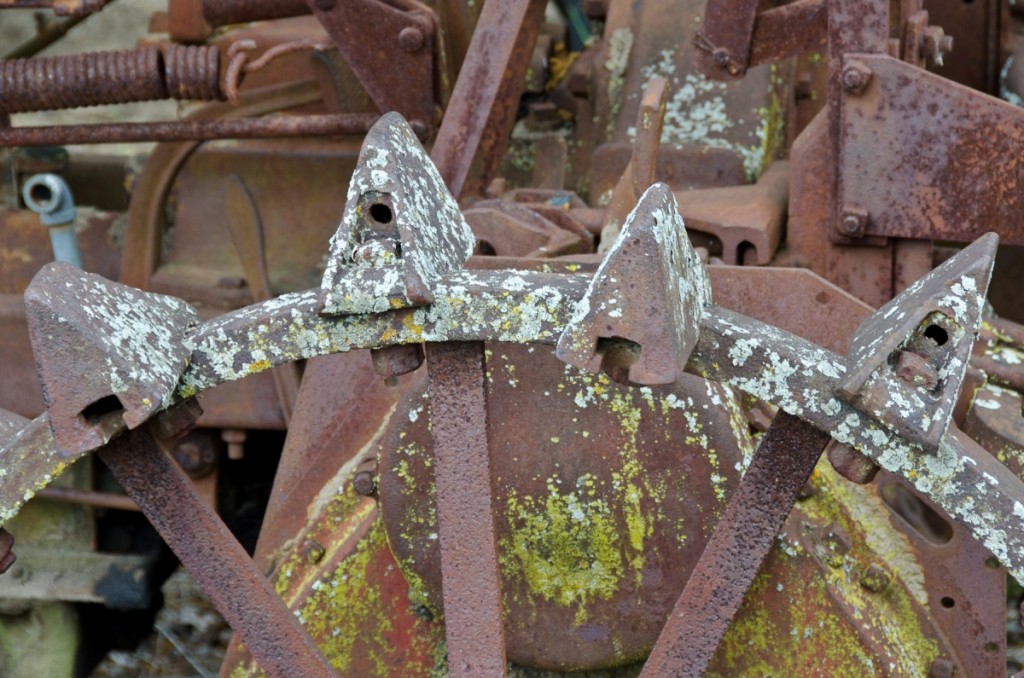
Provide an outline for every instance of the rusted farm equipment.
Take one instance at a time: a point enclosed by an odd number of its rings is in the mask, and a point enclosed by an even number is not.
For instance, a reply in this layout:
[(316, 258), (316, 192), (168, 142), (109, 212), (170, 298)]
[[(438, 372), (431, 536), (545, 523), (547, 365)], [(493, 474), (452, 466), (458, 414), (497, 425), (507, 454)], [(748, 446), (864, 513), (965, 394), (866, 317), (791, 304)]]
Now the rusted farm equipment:
[[(124, 3), (0, 0), (0, 7), (45, 7), (64, 17), (0, 63), (2, 358), (0, 407), (0, 621), (53, 602), (149, 611), (168, 556), (141, 538), (155, 530), (235, 631), (221, 675), (540, 675), (584, 671), (613, 675), (998, 675), (1024, 668), (1007, 645), (1007, 579), (1024, 583), (1024, 308), (1021, 304), (1023, 86), (1014, 57), (1017, 11), (999, 0), (591, 1), (171, 0), (136, 49), (37, 57), (41, 44), (94, 13), (118, 12)], [(176, 121), (21, 125), (19, 113), (158, 99), (199, 101)], [(159, 141), (136, 170), (62, 145)], [(225, 496), (254, 467), (274, 482), (254, 518)]]

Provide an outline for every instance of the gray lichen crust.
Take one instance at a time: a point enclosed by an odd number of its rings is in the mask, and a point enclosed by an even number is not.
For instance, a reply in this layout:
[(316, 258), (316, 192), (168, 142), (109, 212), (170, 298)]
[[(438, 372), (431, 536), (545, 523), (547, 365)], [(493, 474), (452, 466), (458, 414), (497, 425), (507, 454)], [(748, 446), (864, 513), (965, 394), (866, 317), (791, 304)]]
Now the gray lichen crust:
[(437, 284), (445, 276), (461, 269), (472, 253), (475, 239), (455, 199), (447, 189), (439, 173), (405, 120), (396, 113), (388, 113), (376, 123), (365, 139), (357, 166), (350, 183), (342, 222), (332, 239), (328, 263), (322, 280), (319, 313), (327, 316), (383, 312), (394, 309), (428, 305), (433, 302)]
[(690, 243), (673, 192), (664, 184), (655, 184), (644, 193), (592, 280), (584, 297), (577, 303), (572, 319), (560, 337), (556, 354), (560, 359), (581, 368), (597, 371), (606, 359), (599, 340), (628, 340), (641, 350), (629, 366), (629, 381), (639, 384), (665, 384), (675, 382), (681, 375), (699, 334), (702, 315), (711, 302), (711, 289), (706, 270)]
[(66, 455), (100, 447), (122, 426), (134, 428), (171, 403), (179, 378), (187, 366), (190, 350), (184, 342), (191, 328), (199, 323), (198, 315), (188, 304), (174, 297), (144, 292), (82, 271), (68, 264), (54, 263), (41, 269), (25, 293), (30, 338), (58, 448)]

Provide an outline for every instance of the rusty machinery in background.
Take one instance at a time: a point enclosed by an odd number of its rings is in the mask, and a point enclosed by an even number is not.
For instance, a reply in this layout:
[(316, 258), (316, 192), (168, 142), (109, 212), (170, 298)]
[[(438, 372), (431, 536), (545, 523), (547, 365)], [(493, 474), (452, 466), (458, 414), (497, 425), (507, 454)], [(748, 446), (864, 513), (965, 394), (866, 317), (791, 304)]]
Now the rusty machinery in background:
[[(120, 11), (120, 2), (0, 0), (0, 7), (50, 7), (60, 18), (1, 60), (0, 351), (0, 661), (11, 676), (41, 671), (19, 639), (27, 619), (52, 633), (44, 675), (86, 673), (101, 651), (138, 640), (123, 631), (148, 628), (166, 570), (180, 560), (235, 631), (221, 675), (533, 675), (586, 670), (611, 675), (1002, 675), (1024, 668), (1007, 638), (1007, 586), (1024, 578), (1024, 343), (1021, 77), (1015, 13), (998, 0), (595, 1), (171, 0), (135, 49), (42, 57), (35, 53), (92, 15)], [(175, 121), (26, 126), (22, 113), (157, 99), (189, 101)], [(81, 143), (158, 141), (141, 164), (82, 151)]]

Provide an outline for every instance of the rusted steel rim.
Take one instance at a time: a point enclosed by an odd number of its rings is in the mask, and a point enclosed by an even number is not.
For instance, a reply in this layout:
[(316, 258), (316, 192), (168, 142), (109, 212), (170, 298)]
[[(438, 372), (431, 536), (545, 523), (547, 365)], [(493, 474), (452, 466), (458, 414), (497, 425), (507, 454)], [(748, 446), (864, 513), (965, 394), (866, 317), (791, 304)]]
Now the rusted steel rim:
[(495, 536), (489, 449), (487, 441), (487, 413), (483, 342), (427, 343), (426, 352), (430, 383), (432, 433), (434, 441), (435, 473), (445, 624), (450, 676), (459, 677), (506, 675), (506, 662), (497, 545)]
[(44, 127), (22, 127), (0, 128), (0, 146), (26, 146), (203, 140), (233, 138), (237, 139), (366, 134), (378, 117), (374, 114), (324, 114), (320, 115), (286, 116), (258, 118), (140, 123), (124, 123)]
[[(836, 395), (847, 371), (846, 359), (774, 327), (711, 305), (703, 311), (698, 340), (686, 367), (687, 371), (735, 387), (779, 406), (867, 455), (884, 468), (905, 478), (951, 515), (961, 519), (1019, 580), (1024, 581), (1024, 524), (1014, 508), (1024, 504), (1024, 486), (1016, 476), (953, 427), (931, 454)], [(528, 272), (462, 271), (446, 278), (436, 288), (432, 306), (381, 313), (324, 318), (317, 316), (319, 289), (287, 295), (203, 323), (188, 340), (193, 352), (178, 388), (178, 398), (186, 398), (223, 382), (238, 379), (274, 365), (346, 350), (428, 341), (498, 341), (554, 343), (571, 318), (590, 278)], [(4, 467), (17, 470), (19, 481), (0, 485), (0, 516), (10, 516), (26, 499), (13, 485), (20, 485), (29, 496), (62, 471), (68, 461), (46, 451), (53, 441), (35, 440), (38, 453), (27, 469), (6, 461), (22, 454), (17, 440), (0, 452)], [(29, 427), (48, 426), (48, 421), (41, 417)]]
[(761, 566), (829, 439), (829, 435), (785, 412), (780, 412), (774, 419), (679, 598), (641, 674), (643, 678), (659, 676), (700, 676), (705, 672)]
[(299, 623), (212, 508), (202, 500), (188, 476), (164, 451), (147, 425), (124, 435), (100, 451), (101, 458), (127, 493), (137, 504), (202, 588), (266, 673), (273, 676), (298, 676), (319, 677), (336, 675)]

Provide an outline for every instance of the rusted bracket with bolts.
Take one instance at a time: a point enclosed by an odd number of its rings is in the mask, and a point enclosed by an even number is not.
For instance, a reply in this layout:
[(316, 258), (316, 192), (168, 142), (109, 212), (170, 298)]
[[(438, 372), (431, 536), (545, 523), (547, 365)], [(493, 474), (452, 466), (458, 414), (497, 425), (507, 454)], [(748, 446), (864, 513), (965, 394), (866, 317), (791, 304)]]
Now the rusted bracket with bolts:
[(750, 67), (781, 60), (825, 45), (828, 25), (828, 4), (826, 0), (799, 0), (757, 13), (759, 3), (748, 0), (709, 0), (706, 5), (704, 23), (695, 40), (695, 46), (699, 49), (697, 66), (709, 78), (730, 80), (741, 78)]
[(435, 28), (433, 16), (418, 3), (386, 2), (379, 0), (307, 0), (310, 8), (371, 98), (382, 113), (397, 111), (410, 121), (418, 133), (425, 134), (433, 123), (435, 102), (434, 41)]
[[(850, 368), (846, 359), (776, 328), (712, 305), (678, 303), (679, 307), (694, 315), (683, 318), (684, 326), (700, 326), (685, 370), (735, 387), (774, 404), (867, 455), (879, 465), (906, 478), (951, 515), (961, 520), (1020, 579), (1024, 579), (1024, 484), (952, 426), (932, 453), (881, 423), (874, 411), (867, 411), (837, 396)], [(205, 322), (188, 334), (191, 353), (171, 401), (185, 399), (225, 381), (238, 379), (276, 364), (354, 349), (432, 342), (493, 340), (554, 345), (570, 326), (576, 333), (587, 309), (581, 302), (591, 287), (595, 303), (614, 294), (613, 281), (593, 282), (590, 276), (517, 271), (460, 271), (437, 280), (430, 306), (395, 309), (377, 313), (325, 317), (319, 314), (320, 290), (285, 295)], [(0, 467), (15, 472), (0, 485), (0, 517), (6, 517), (72, 460), (55, 454), (47, 420), (40, 417), (0, 452)], [(961, 286), (950, 293), (966, 297), (949, 307), (980, 303), (984, 289)], [(678, 290), (678, 300), (700, 298), (679, 290), (680, 281), (701, 279), (690, 269), (672, 283), (659, 282), (662, 290)], [(670, 212), (661, 223), (644, 226), (651, 235), (682, 226)], [(957, 255), (952, 271), (979, 254), (971, 248)], [(920, 311), (901, 299), (893, 307), (910, 314)], [(667, 189), (653, 187), (642, 209)], [(29, 447), (35, 456), (28, 468), (19, 468)], [(640, 333), (632, 341), (651, 343), (653, 338)], [(638, 213), (635, 219), (651, 219), (652, 211)], [(675, 206), (666, 199), (660, 208), (671, 211)], [(693, 265), (684, 255), (677, 265)], [(675, 345), (685, 351), (689, 340)], [(609, 261), (606, 272), (619, 266)], [(590, 334), (600, 339), (602, 329)], [(98, 296), (110, 292), (98, 287)], [(685, 357), (674, 356), (675, 365)], [(620, 296), (628, 305), (629, 294)]]
[[(1011, 188), (1024, 179), (1024, 165), (1016, 139), (1024, 119), (1024, 113), (1013, 104), (982, 94), (885, 54), (844, 54), (840, 89), (835, 103), (841, 123), (838, 136), (838, 189), (842, 215), (836, 235), (847, 238), (912, 238), (971, 242), (991, 229), (1005, 244), (1024, 245), (1024, 197)], [(888, 162), (880, 165), (876, 161), (883, 148)], [(940, 138), (934, 135), (936, 127), (944, 130)]]

